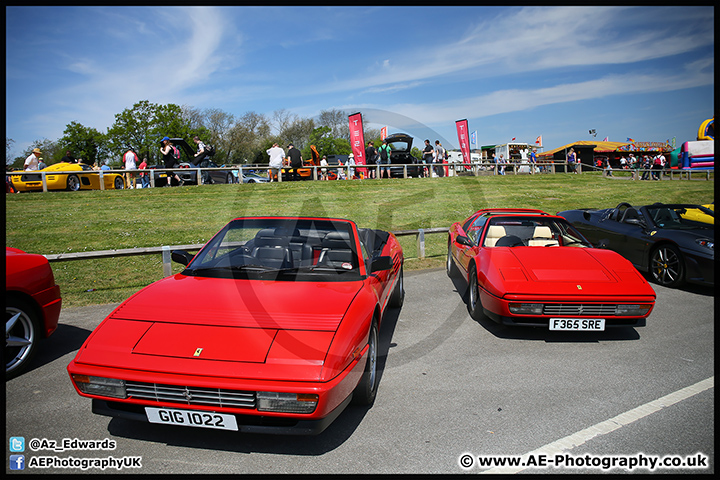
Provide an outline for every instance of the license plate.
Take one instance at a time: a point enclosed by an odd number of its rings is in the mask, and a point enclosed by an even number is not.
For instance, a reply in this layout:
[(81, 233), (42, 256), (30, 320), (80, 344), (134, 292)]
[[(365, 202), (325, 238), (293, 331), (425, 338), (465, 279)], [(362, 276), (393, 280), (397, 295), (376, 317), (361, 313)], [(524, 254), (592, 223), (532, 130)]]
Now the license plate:
[(149, 407), (145, 407), (147, 418), (150, 423), (167, 424), (206, 428), (220, 429), (238, 431), (235, 415), (221, 414), (213, 412), (185, 410), (172, 409)]
[(605, 319), (558, 318), (551, 318), (549, 322), (549, 330), (572, 331), (604, 331), (605, 325)]

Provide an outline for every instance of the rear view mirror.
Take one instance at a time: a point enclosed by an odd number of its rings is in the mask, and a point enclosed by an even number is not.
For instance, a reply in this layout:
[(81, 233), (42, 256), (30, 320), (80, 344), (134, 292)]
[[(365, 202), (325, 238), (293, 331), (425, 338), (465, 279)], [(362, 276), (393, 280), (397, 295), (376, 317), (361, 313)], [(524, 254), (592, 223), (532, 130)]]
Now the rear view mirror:
[(473, 244), (468, 237), (467, 237), (463, 235), (460, 235), (455, 238), (456, 243), (466, 246), (473, 246)]
[(171, 253), (171, 259), (175, 262), (187, 266), (195, 255), (193, 255), (183, 250), (173, 250)]

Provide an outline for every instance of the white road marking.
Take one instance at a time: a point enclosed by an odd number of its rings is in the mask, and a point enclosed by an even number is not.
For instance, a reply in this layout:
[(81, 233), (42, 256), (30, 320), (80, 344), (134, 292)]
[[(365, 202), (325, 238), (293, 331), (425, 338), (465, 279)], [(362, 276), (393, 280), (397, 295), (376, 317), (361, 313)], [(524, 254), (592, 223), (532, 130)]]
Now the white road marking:
[[(640, 406), (568, 436), (529, 452), (522, 456), (524, 458), (531, 455), (543, 455), (551, 456), (568, 451), (583, 444), (597, 436), (604, 435), (682, 401), (714, 387), (714, 376)], [(520, 472), (528, 468), (523, 466), (515, 467), (495, 467), (479, 472), (484, 474), (488, 473), (493, 474), (511, 474)]]

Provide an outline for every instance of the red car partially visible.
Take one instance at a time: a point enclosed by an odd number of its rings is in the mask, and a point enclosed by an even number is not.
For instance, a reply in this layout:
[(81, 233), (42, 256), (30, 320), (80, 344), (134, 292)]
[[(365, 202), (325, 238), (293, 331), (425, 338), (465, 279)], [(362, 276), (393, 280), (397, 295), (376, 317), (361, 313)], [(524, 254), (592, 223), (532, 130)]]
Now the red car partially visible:
[(59, 286), (55, 284), (54, 276), (47, 259), (43, 255), (31, 254), (15, 248), (6, 247), (6, 379), (13, 378), (24, 371), (37, 350), (39, 340), (52, 334), (57, 327), (62, 303)]
[(172, 253), (173, 260), (186, 266), (185, 270), (148, 286), (121, 304), (91, 334), (67, 368), (78, 394), (92, 398), (92, 413), (158, 424), (248, 432), (290, 434), (317, 434), (326, 428), (351, 401), (363, 405), (373, 404), (379, 383), (378, 360), (379, 333), (386, 310), (403, 304), (403, 252), (394, 235), (385, 231), (358, 228), (353, 221), (337, 219), (282, 217), (245, 217), (232, 220), (194, 256), (180, 250)]
[(579, 331), (601, 331), (611, 327), (643, 327), (655, 304), (656, 294), (649, 284), (626, 259), (614, 252), (595, 248), (564, 218), (533, 209), (482, 209), (463, 221), (453, 224), (449, 229), (447, 269), (449, 275), (459, 272), (468, 283), (468, 308), (472, 317), (479, 320), (485, 316), (499, 323), (514, 326), (533, 326), (556, 330)]

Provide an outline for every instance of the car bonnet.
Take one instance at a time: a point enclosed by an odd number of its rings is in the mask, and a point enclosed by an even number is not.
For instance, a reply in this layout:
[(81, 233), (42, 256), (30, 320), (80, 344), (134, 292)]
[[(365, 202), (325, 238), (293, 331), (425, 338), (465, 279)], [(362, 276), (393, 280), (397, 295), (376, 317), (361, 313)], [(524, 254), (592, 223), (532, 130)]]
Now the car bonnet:
[(639, 295), (648, 295), (654, 297), (655, 293), (647, 282), (628, 261), (615, 252), (597, 249), (568, 247), (504, 247), (493, 249), (492, 260), (499, 274), (496, 280), (496, 294), (534, 294), (556, 296), (601, 296), (606, 298)]
[(360, 282), (281, 282), (200, 278), (177, 275), (157, 282), (130, 298), (113, 312), (90, 337), (75, 359), (79, 363), (156, 372), (281, 380), (318, 380), (330, 345), (348, 307), (358, 292)]

